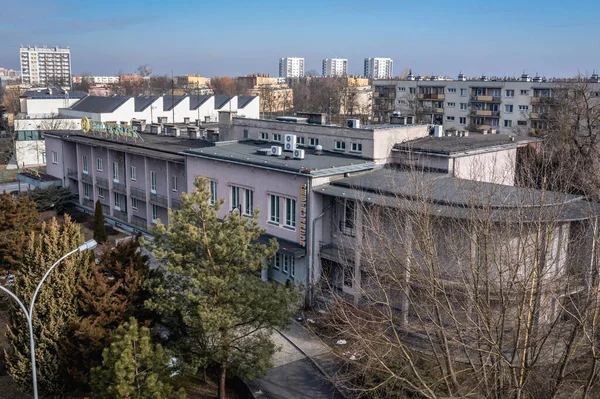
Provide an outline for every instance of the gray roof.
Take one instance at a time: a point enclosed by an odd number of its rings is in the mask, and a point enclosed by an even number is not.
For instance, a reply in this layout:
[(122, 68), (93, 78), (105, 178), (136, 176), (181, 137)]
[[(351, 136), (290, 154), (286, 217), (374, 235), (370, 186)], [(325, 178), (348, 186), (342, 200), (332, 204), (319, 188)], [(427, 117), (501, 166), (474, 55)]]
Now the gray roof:
[(221, 108), (228, 102), (233, 98), (233, 96), (227, 95), (214, 95), (215, 103), (215, 109), (219, 109)]
[(135, 108), (135, 112), (140, 112), (144, 110), (160, 97), (156, 96), (153, 96), (141, 95), (135, 97), (134, 108)]
[(465, 137), (450, 136), (438, 137), (429, 136), (394, 145), (393, 149), (397, 151), (407, 151), (431, 153), (449, 155), (473, 151), (486, 150), (495, 150), (521, 147), (540, 140), (524, 136), (512, 136), (504, 134), (485, 134), (472, 133)]
[(61, 99), (70, 98), (79, 99), (88, 96), (88, 93), (80, 91), (66, 91), (62, 89), (56, 88), (52, 88), (52, 93), (50, 93), (50, 89), (34, 89), (26, 91), (21, 97), (24, 97), (34, 99)]
[(238, 142), (222, 142), (213, 147), (189, 150), (185, 151), (185, 155), (214, 159), (279, 170), (284, 172), (305, 174), (315, 176), (319, 176), (374, 169), (375, 163), (366, 159), (344, 155), (326, 153), (318, 156), (312, 149), (305, 149), (305, 159), (294, 159), (291, 152), (283, 152), (282, 156), (264, 155), (256, 151), (263, 149), (270, 149), (273, 144), (264, 142), (246, 141)]
[(165, 111), (169, 111), (171, 110), (184, 99), (188, 96), (178, 96), (164, 95), (163, 98), (163, 110)]
[(194, 110), (198, 108), (212, 97), (211, 95), (190, 95), (190, 110)]
[(78, 111), (96, 113), (112, 113), (132, 97), (126, 96), (112, 96), (108, 97), (100, 96), (87, 96), (71, 106), (70, 109)]
[(238, 96), (238, 109), (242, 109), (243, 108), (247, 105), (254, 99), (257, 97), (255, 96)]

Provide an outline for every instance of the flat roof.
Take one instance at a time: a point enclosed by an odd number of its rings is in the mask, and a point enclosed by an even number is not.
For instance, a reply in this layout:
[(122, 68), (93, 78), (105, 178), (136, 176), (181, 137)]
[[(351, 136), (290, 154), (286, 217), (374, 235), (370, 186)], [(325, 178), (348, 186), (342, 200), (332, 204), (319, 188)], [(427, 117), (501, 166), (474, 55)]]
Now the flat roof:
[(291, 152), (282, 152), (281, 156), (264, 155), (258, 150), (270, 150), (273, 144), (265, 142), (248, 140), (247, 141), (219, 142), (213, 147), (200, 148), (185, 150), (185, 155), (214, 159), (279, 170), (286, 172), (299, 173), (316, 176), (358, 171), (373, 169), (375, 165), (372, 160), (340, 154), (326, 153), (319, 155), (312, 149), (305, 149), (305, 159), (294, 159)]
[(232, 118), (235, 120), (235, 124), (244, 125), (244, 122), (250, 122), (245, 124), (254, 126), (255, 123), (267, 123), (280, 124), (287, 127), (293, 126), (325, 128), (334, 129), (341, 129), (359, 132), (364, 131), (371, 131), (393, 129), (405, 129), (418, 126), (424, 126), (429, 124), (415, 124), (411, 125), (389, 124), (367, 125), (362, 125), (358, 128), (352, 128), (345, 126), (340, 126), (332, 124), (322, 124), (309, 122), (303, 123), (297, 122), (298, 119), (306, 119), (302, 116), (284, 116), (276, 117), (279, 119), (271, 119), (249, 118), (237, 116)]
[(518, 136), (503, 134), (492, 134), (470, 133), (465, 137), (452, 136), (434, 137), (432, 136), (424, 137), (402, 143), (395, 144), (392, 151), (404, 151), (419, 152), (448, 155), (454, 155), (474, 151), (478, 151), (482, 150), (493, 151), (504, 149), (523, 147), (527, 144), (540, 141), (539, 139), (523, 136)]

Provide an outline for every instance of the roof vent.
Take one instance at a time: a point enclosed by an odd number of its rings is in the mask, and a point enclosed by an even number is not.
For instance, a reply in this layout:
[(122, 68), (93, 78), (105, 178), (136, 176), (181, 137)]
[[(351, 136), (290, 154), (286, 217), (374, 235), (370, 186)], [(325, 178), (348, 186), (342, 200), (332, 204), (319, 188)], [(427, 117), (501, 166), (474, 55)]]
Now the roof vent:
[(315, 151), (316, 155), (323, 155), (323, 147), (320, 145), (316, 145), (315, 147)]
[(271, 148), (259, 148), (261, 149), (257, 149), (256, 153), (260, 155), (270, 155), (271, 153)]

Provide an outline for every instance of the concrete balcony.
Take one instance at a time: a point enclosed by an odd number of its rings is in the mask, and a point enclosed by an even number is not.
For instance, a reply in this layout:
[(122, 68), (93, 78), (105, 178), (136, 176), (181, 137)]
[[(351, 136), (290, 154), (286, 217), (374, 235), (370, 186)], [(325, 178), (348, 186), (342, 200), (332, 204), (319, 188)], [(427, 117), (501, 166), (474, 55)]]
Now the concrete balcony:
[(476, 125), (476, 130), (480, 131), (487, 130), (489, 131), (492, 128), (491, 125), (486, 124), (482, 124), (480, 125)]
[(136, 227), (146, 230), (148, 226), (147, 221), (146, 219), (139, 216), (133, 215), (131, 220), (130, 224)]
[(417, 98), (421, 100), (443, 100), (445, 99), (445, 95), (443, 94), (427, 94), (421, 93), (417, 95)]
[(444, 113), (444, 108), (433, 108), (433, 113), (442, 114)]
[(141, 200), (146, 201), (146, 192), (143, 190), (138, 188), (132, 187), (130, 187), (130, 196), (137, 199)]
[(473, 96), (470, 101), (477, 102), (487, 102), (500, 103), (501, 101), (501, 97), (499, 96), (479, 95), (477, 96)]
[(161, 195), (155, 194), (151, 194), (150, 197), (150, 203), (151, 203), (164, 207), (164, 208), (168, 208), (168, 201), (167, 197)]
[(113, 182), (113, 191), (123, 194), (127, 195), (127, 189), (125, 184), (123, 183)]
[(118, 219), (123, 221), (128, 222), (128, 216), (126, 212), (114, 209), (114, 217)]
[(71, 168), (67, 169), (67, 177), (72, 179), (77, 180), (79, 179), (78, 171), (73, 169), (69, 169)]
[(540, 119), (541, 115), (540, 113), (532, 113), (534, 112), (530, 113), (529, 117), (531, 118), (529, 119)]
[(491, 110), (474, 110), (472, 113), (473, 116), (491, 116), (492, 112)]
[(109, 186), (108, 184), (108, 180), (107, 180), (103, 178), (98, 178), (97, 176), (96, 180), (96, 184), (97, 186), (108, 190)]
[(87, 207), (91, 209), (94, 209), (94, 204), (93, 200), (84, 198), (83, 201), (83, 206)]
[(89, 184), (93, 184), (93, 180), (91, 175), (84, 173), (82, 173), (81, 176), (81, 181)]

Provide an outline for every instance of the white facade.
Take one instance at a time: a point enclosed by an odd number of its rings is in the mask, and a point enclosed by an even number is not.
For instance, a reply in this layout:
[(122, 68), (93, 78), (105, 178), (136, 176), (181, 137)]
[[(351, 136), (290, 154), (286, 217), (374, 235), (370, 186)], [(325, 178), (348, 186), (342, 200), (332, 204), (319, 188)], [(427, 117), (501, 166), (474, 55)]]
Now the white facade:
[(323, 59), (322, 64), (322, 75), (325, 77), (340, 77), (347, 76), (348, 70), (348, 59), (333, 58), (331, 59)]
[(82, 77), (82, 79), (84, 79), (94, 84), (118, 84), (119, 82), (119, 76), (90, 76), (86, 77)]
[(388, 79), (392, 78), (393, 74), (393, 60), (390, 58), (365, 58), (364, 63), (364, 75), (366, 78), (379, 79)]
[(304, 58), (284, 57), (279, 59), (279, 77), (288, 78), (293, 78), (304, 77)]
[(71, 57), (69, 48), (49, 47), (33, 47), (20, 47), (20, 54), (21, 78), (22, 83), (34, 86), (39, 86), (56, 85), (64, 87), (71, 87)]

